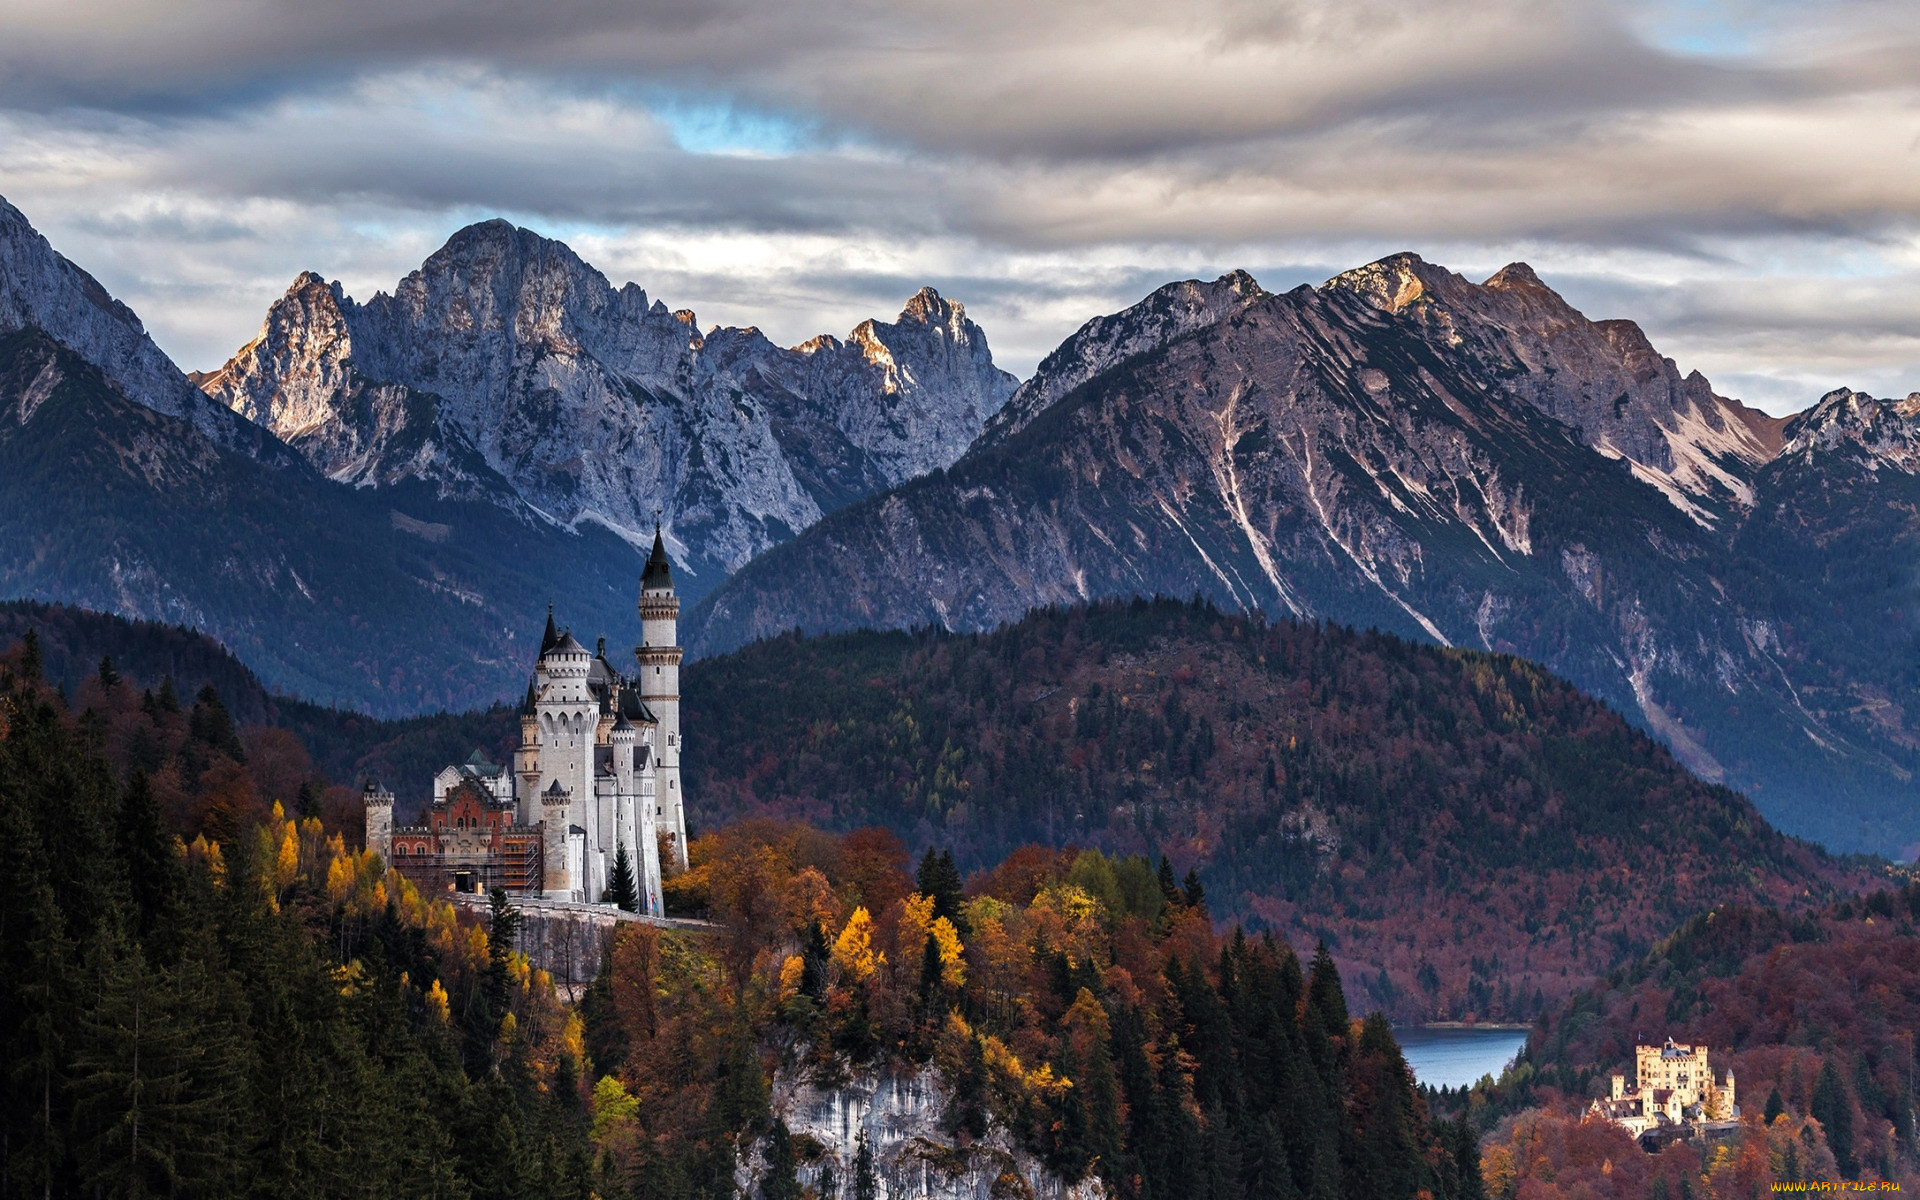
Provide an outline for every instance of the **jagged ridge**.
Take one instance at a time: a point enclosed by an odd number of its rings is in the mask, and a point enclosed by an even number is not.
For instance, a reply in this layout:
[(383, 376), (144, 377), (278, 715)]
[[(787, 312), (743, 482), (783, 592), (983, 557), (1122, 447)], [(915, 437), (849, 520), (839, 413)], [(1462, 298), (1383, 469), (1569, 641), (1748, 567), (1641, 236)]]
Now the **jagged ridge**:
[(489, 500), (568, 527), (595, 521), (643, 545), (659, 516), (692, 594), (698, 595), (751, 557), (846, 503), (953, 461), (1004, 403), (1016, 381), (993, 366), (985, 336), (958, 305), (924, 288), (892, 323), (865, 321), (843, 341), (826, 336), (783, 350), (754, 328), (700, 330), (692, 312), (672, 312), (633, 283), (617, 289), (563, 244), (496, 220), (464, 228), (396, 288), (361, 305), (309, 271), (270, 310), (260, 335), (223, 367), (197, 380), (207, 394), (278, 433), (334, 478), (376, 488), (412, 478), (433, 483), (443, 496)]

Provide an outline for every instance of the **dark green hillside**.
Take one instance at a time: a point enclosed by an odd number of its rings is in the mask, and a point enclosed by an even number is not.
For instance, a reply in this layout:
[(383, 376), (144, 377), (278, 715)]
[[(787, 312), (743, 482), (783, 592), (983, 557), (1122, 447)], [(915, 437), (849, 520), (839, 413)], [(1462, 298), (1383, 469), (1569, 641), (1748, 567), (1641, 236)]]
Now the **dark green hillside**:
[(1197, 867), (1215, 910), (1274, 926), (1298, 942), (1325, 937), (1367, 1001), (1406, 1017), (1525, 1017), (1643, 949), (1694, 912), (1722, 902), (1787, 903), (1850, 886), (1861, 877), (1813, 848), (1774, 832), (1740, 795), (1689, 776), (1666, 751), (1601, 704), (1518, 658), (1421, 646), (1382, 634), (1224, 616), (1205, 606), (1145, 601), (1039, 613), (991, 635), (871, 634), (775, 639), (689, 669), (685, 684), (688, 790), (700, 814), (793, 816), (839, 828), (887, 823), (916, 843), (948, 845), (976, 867), (1027, 841), (1169, 855), (1179, 871)]
[(58, 599), (92, 608), (199, 628), (214, 635), (276, 690), (328, 701), (343, 697), (385, 714), (476, 705), (517, 690), (556, 580), (565, 580), (565, 615), (586, 635), (630, 625), (639, 559), (625, 543), (602, 531), (570, 535), (524, 526), (492, 505), (440, 503), (427, 492), (393, 488), (376, 495), (333, 483), (303, 465), (273, 467), (213, 445), (190, 426), (133, 403), (110, 388), (97, 370), (36, 330), (0, 337), (0, 596)]
[[(684, 680), (688, 786), (696, 832), (754, 815), (804, 819), (834, 830), (886, 824), (917, 846), (951, 846), (966, 869), (982, 868), (1028, 842), (1168, 855), (1181, 874), (1196, 868), (1215, 915), (1266, 924), (1303, 945), (1322, 937), (1334, 948), (1359, 1002), (1404, 1017), (1528, 1017), (1633, 956), (1701, 909), (1731, 903), (1810, 905), (1865, 883), (1869, 873), (1775, 832), (1734, 792), (1698, 781), (1612, 711), (1520, 659), (1417, 645), (1383, 634), (1228, 617), (1202, 606), (1145, 601), (1039, 613), (992, 635), (897, 633), (778, 639), (691, 666)], [(319, 774), (338, 785), (379, 778), (409, 807), (425, 801), (433, 771), (478, 749), (503, 762), (518, 734), (511, 707), (394, 722), (279, 700), (276, 719), (298, 735)]]
[(190, 628), (129, 619), (65, 605), (12, 600), (0, 604), (0, 647), (10, 646), (32, 630), (39, 639), (44, 677), (71, 695), (85, 678), (97, 675), (103, 659), (109, 659), (115, 672), (147, 688), (170, 679), (178, 695), (190, 697), (209, 685), (219, 693), (236, 722), (259, 723), (275, 719), (279, 706), (250, 670), (216, 641)]

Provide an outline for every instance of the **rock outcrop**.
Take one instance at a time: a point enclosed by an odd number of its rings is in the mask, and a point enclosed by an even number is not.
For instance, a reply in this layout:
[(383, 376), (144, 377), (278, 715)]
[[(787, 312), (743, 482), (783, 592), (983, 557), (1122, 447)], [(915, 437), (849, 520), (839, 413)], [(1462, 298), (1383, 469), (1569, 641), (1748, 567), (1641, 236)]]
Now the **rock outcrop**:
[[(830, 1168), (842, 1196), (852, 1196), (859, 1141), (863, 1132), (873, 1159), (877, 1200), (1104, 1200), (1107, 1193), (1097, 1177), (1070, 1184), (1050, 1172), (995, 1125), (981, 1141), (962, 1147), (939, 1126), (948, 1098), (936, 1072), (929, 1068), (913, 1074), (868, 1069), (855, 1072), (843, 1085), (825, 1088), (783, 1074), (776, 1077), (771, 1105), (795, 1139), (810, 1139), (820, 1151), (798, 1171), (803, 1184), (816, 1187), (824, 1170)], [(742, 1169), (739, 1182), (748, 1195), (765, 1165), (755, 1159)]]
[(985, 336), (958, 305), (927, 289), (912, 298), (894, 323), (864, 322), (844, 341), (822, 337), (787, 350), (754, 329), (699, 328), (692, 312), (669, 310), (632, 283), (617, 289), (564, 245), (496, 220), (464, 228), (396, 288), (361, 305), (314, 273), (303, 274), (270, 310), (260, 335), (220, 369), (196, 379), (208, 395), (278, 434), (332, 478), (374, 488), (421, 479), (449, 498), (484, 499), (566, 527), (599, 523), (644, 547), (660, 518), (690, 594), (697, 596), (750, 558), (847, 503), (954, 461), (1005, 402), (1016, 381), (994, 367)]

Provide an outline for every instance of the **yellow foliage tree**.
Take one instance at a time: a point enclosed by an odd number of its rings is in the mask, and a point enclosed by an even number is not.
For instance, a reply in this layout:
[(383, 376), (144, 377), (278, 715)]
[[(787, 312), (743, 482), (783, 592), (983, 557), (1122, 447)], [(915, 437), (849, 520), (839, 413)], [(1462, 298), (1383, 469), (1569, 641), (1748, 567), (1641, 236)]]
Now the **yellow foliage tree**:
[(965, 966), (961, 940), (952, 922), (947, 917), (940, 917), (934, 921), (930, 931), (936, 943), (940, 957), (942, 982), (947, 987), (956, 989), (963, 986), (965, 978)]
[(863, 981), (872, 976), (877, 965), (872, 946), (873, 921), (866, 908), (862, 906), (854, 909), (833, 947), (831, 961), (845, 979)]

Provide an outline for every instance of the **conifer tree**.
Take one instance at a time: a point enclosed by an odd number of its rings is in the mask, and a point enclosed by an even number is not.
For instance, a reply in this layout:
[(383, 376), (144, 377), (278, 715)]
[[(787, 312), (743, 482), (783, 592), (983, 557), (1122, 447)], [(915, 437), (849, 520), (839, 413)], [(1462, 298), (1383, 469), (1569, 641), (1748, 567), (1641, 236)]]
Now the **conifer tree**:
[(110, 656), (103, 656), (98, 667), (97, 680), (102, 689), (110, 693), (120, 684), (121, 678), (114, 666)]
[(1177, 883), (1173, 868), (1168, 858), (1163, 854), (1160, 858), (1157, 875), (1157, 881), (1166, 903), (1170, 907), (1184, 903), (1184, 897)]
[(1205, 913), (1205, 890), (1196, 868), (1190, 868), (1184, 882), (1182, 901), (1188, 907)]
[(1779, 1088), (1776, 1083), (1772, 1089), (1766, 1102), (1764, 1114), (1764, 1122), (1769, 1125), (1785, 1111), (1784, 1104)]
[(318, 781), (311, 778), (302, 781), (296, 795), (296, 810), (301, 819), (319, 819), (322, 814), (322, 790)]
[(877, 1200), (878, 1184), (874, 1158), (864, 1126), (857, 1136), (854, 1170), (853, 1200)]
[(189, 715), (189, 737), (196, 743), (210, 751), (223, 754), (237, 762), (245, 763), (246, 755), (231, 717), (217, 691), (209, 684), (202, 688)]
[(1836, 1163), (1845, 1179), (1853, 1179), (1858, 1175), (1859, 1164), (1855, 1156), (1851, 1102), (1833, 1062), (1829, 1060), (1822, 1068), (1816, 1080), (1809, 1105), (1812, 1116), (1821, 1123)]
[(759, 1200), (800, 1200), (802, 1194), (797, 1175), (797, 1165), (788, 1128), (783, 1119), (775, 1118), (767, 1138), (766, 1170), (759, 1187)]
[(164, 926), (179, 884), (181, 871), (179, 858), (163, 828), (148, 776), (141, 770), (135, 770), (122, 798), (117, 841), (128, 878), (135, 931), (143, 937)]
[(937, 854), (929, 847), (916, 873), (916, 884), (918, 892), (934, 901), (933, 918), (946, 917), (964, 937), (968, 932), (963, 911), (965, 900), (962, 881), (950, 851), (942, 850)]
[(605, 899), (626, 912), (639, 912), (639, 897), (634, 875), (633, 865), (624, 842), (620, 841), (617, 846), (616, 858)]
[(1338, 971), (1325, 942), (1321, 941), (1317, 945), (1307, 984), (1308, 1016), (1317, 1032), (1329, 1038), (1343, 1039), (1347, 1033), (1349, 1016)]
[(40, 639), (36, 629), (29, 628), (22, 637), (21, 677), (28, 682), (40, 680), (43, 668), (43, 657)]
[(987, 1095), (987, 1068), (980, 1039), (977, 1035), (968, 1037), (965, 1052), (956, 1077), (950, 1081), (951, 1093), (942, 1126), (951, 1134), (977, 1140), (985, 1136), (988, 1122)]

